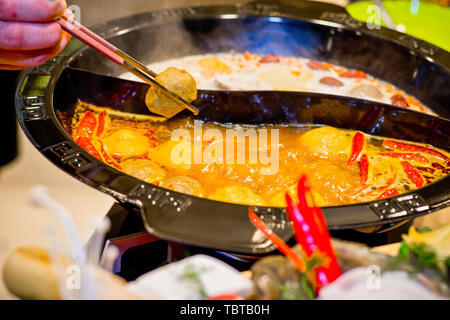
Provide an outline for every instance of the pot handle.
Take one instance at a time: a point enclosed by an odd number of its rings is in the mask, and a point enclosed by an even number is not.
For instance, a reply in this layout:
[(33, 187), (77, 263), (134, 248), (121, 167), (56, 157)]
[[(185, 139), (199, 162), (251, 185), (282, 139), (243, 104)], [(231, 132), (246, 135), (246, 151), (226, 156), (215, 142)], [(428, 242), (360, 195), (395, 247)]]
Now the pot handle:
[[(130, 195), (140, 200), (140, 211), (146, 230), (156, 237), (166, 240), (185, 243), (190, 245), (238, 253), (255, 254), (267, 253), (275, 250), (275, 246), (261, 233), (251, 223), (248, 216), (248, 206), (221, 202), (190, 196), (161, 188), (157, 188), (147, 184), (141, 184)], [(272, 208), (258, 207), (253, 209), (256, 213), (261, 215), (264, 220), (273, 231), (285, 241), (291, 240), (293, 233), (284, 208)]]

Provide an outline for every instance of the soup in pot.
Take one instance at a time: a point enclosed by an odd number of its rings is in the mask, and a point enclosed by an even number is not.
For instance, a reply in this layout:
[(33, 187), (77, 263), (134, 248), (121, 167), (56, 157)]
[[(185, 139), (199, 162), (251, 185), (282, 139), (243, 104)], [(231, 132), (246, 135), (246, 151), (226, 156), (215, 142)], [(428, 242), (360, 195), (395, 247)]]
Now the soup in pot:
[(291, 125), (227, 125), (201, 122), (188, 117), (169, 119), (154, 116), (130, 114), (103, 107), (80, 103), (75, 111), (70, 130), (75, 141), (90, 154), (121, 171), (144, 181), (178, 192), (220, 201), (252, 205), (285, 206), (285, 191), (296, 193), (296, 183), (302, 174), (308, 175), (316, 204), (323, 206), (333, 206), (381, 199), (416, 189), (438, 180), (450, 172), (450, 155), (445, 151), (427, 145), (395, 140), (327, 126)]

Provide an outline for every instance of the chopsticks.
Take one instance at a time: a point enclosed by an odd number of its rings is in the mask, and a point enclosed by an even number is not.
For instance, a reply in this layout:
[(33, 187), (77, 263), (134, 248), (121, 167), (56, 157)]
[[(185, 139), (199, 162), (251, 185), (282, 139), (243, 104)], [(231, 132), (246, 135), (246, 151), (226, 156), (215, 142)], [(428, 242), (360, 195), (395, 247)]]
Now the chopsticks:
[(174, 100), (185, 108), (197, 115), (199, 110), (174, 93), (157, 82), (154, 78), (157, 74), (143, 65), (138, 61), (116, 47), (112, 44), (71, 18), (65, 15), (64, 15), (57, 20), (56, 21), (63, 29), (101, 54), (110, 60), (114, 62), (141, 79), (148, 84), (157, 88), (158, 88), (161, 93)]

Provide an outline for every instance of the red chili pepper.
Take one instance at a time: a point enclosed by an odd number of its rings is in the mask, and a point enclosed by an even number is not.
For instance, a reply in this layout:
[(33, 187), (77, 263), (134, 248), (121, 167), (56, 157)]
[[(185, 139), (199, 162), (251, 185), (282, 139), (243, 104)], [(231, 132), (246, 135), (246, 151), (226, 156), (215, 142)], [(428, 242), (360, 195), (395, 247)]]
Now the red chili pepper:
[[(315, 201), (310, 188), (306, 175), (302, 175), (298, 183), (298, 195), (300, 208), (304, 210), (308, 214), (304, 215), (309, 223), (312, 223), (316, 228), (319, 234), (328, 233), (328, 229), (322, 212), (319, 207), (316, 206)], [(309, 194), (312, 202), (312, 206), (308, 205), (306, 195)], [(324, 244), (329, 244), (331, 240), (328, 235), (328, 239), (318, 239), (324, 242)], [(319, 246), (319, 250), (322, 246)], [(311, 217), (311, 219), (308, 218)]]
[(98, 126), (96, 136), (99, 137), (100, 137), (104, 130), (105, 124), (106, 111), (104, 110), (99, 114), (98, 121)]
[[(316, 268), (316, 292), (320, 291), (321, 288), (337, 279), (342, 273), (331, 244), (331, 238), (321, 209), (315, 205), (313, 196), (307, 180), (306, 176), (302, 176), (299, 181), (298, 187), (299, 201), (298, 205), (294, 202), (288, 193), (286, 193), (286, 200), (288, 205), (287, 210), (289, 217), (293, 223), (296, 239), (308, 256), (310, 256), (317, 251), (325, 256), (329, 261), (328, 266), (321, 266)], [(287, 256), (301, 272), (305, 272), (305, 263), (283, 240), (273, 233), (251, 209), (249, 209), (249, 215), (251, 222), (273, 242), (281, 252)], [(312, 207), (307, 204), (306, 194), (309, 194), (313, 203)]]
[(348, 78), (366, 78), (366, 73), (362, 71), (358, 70), (352, 70), (348, 71), (343, 71), (339, 73), (340, 78), (341, 77)]
[(207, 297), (206, 300), (235, 300), (240, 298), (240, 296), (236, 294), (222, 294), (215, 296)]
[[(320, 291), (321, 288), (337, 279), (342, 273), (331, 244), (331, 239), (322, 210), (315, 205), (313, 196), (306, 177), (304, 174), (300, 179), (298, 184), (299, 206), (295, 205), (287, 192), (286, 199), (288, 206), (287, 211), (290, 218), (293, 222), (296, 238), (308, 255), (312, 254), (315, 246), (319, 252), (323, 254), (330, 260), (328, 266), (319, 267), (316, 269), (317, 279), (317, 284), (316, 291)], [(306, 194), (309, 194), (313, 203), (311, 208), (306, 201)], [(305, 246), (301, 245), (305, 242)]]
[(397, 150), (404, 151), (420, 152), (432, 155), (443, 159), (446, 161), (450, 161), (450, 158), (446, 157), (445, 155), (435, 150), (425, 147), (412, 144), (409, 144), (391, 140), (384, 140), (383, 142), (383, 146), (386, 147)]
[[(329, 237), (321, 237), (328, 232), (325, 221), (320, 209), (316, 205), (308, 183), (308, 180), (304, 174), (299, 180), (298, 187), (298, 195), (299, 203), (297, 208), (301, 213), (306, 223), (314, 227), (311, 231), (313, 237), (318, 249), (321, 250), (326, 247), (331, 240)], [(308, 204), (306, 196), (308, 193), (312, 202), (312, 207)], [(288, 202), (288, 195), (286, 195), (286, 199)], [(319, 212), (314, 211), (318, 208)]]
[(265, 56), (258, 61), (261, 63), (268, 63), (279, 62), (280, 60), (280, 58), (278, 56), (273, 54), (270, 54)]
[(424, 172), (433, 174), (435, 171), (435, 169), (430, 167), (417, 167), (416, 166), (417, 170)]
[[(298, 206), (293, 200), (287, 192), (286, 195), (287, 211), (290, 221), (292, 221), (295, 232), (295, 237), (298, 243), (303, 249), (308, 256), (312, 255), (318, 248), (317, 240), (320, 239), (317, 233), (315, 228), (311, 228), (309, 224), (305, 219)], [(313, 216), (312, 209), (308, 207), (304, 209), (304, 211), (309, 211), (307, 216), (311, 217)]]
[(80, 138), (84, 138), (91, 139), (95, 130), (96, 125), (97, 123), (96, 118), (93, 112), (89, 111), (88, 111), (80, 122), (77, 129), (75, 136), (76, 140)]
[(367, 183), (369, 170), (369, 163), (368, 158), (366, 154), (363, 154), (360, 159), (360, 163), (359, 161), (360, 167), (360, 180), (361, 184), (365, 185)]
[(265, 224), (255, 213), (250, 207), (249, 210), (249, 216), (250, 220), (256, 228), (262, 232), (289, 260), (293, 263), (300, 272), (305, 273), (306, 269), (305, 261), (290, 247), (279, 237), (269, 228)]
[(387, 152), (382, 152), (384, 153), (379, 153), (380, 156), (384, 156), (388, 157), (397, 158), (403, 160), (415, 161), (425, 163), (429, 162), (428, 161), (426, 157), (417, 154), (411, 153), (405, 153)]
[(350, 156), (347, 162), (347, 166), (349, 166), (357, 160), (364, 146), (364, 135), (360, 132), (356, 132), (356, 133), (353, 138), (352, 147), (352, 151)]
[(102, 161), (102, 158), (92, 143), (90, 139), (85, 137), (81, 137), (77, 141), (76, 140), (77, 144), (93, 156), (98, 159)]
[(403, 169), (407, 176), (409, 180), (415, 184), (417, 188), (421, 188), (424, 184), (424, 183), (423, 179), (419, 172), (413, 165), (406, 161), (401, 161), (401, 166), (402, 164)]
[(432, 167), (440, 170), (444, 170), (445, 168), (445, 167), (438, 163), (432, 163)]
[(450, 168), (448, 168), (449, 164), (448, 161), (446, 164), (447, 168), (442, 165), (438, 163), (432, 163), (432, 167), (436, 169), (441, 170), (443, 174), (448, 174), (450, 172)]
[(399, 192), (394, 188), (390, 189), (389, 189), (384, 192), (378, 197), (376, 198), (377, 200), (382, 199), (383, 199), (394, 196), (399, 194)]

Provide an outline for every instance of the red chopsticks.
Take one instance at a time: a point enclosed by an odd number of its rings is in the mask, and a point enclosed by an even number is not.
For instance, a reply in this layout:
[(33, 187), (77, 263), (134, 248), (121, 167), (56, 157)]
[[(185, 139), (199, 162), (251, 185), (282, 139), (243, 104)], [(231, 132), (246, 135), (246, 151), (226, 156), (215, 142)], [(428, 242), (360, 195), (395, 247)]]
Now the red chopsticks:
[(120, 65), (124, 64), (125, 60), (115, 53), (112, 47), (114, 46), (109, 46), (107, 41), (98, 40), (102, 38), (87, 29), (88, 28), (83, 27), (73, 20), (73, 22), (69, 20), (66, 16), (64, 16), (57, 20), (61, 27), (68, 32), (107, 58)]
[(135, 75), (150, 85), (159, 89), (159, 91), (180, 104), (185, 108), (198, 115), (199, 110), (195, 107), (188, 103), (183, 99), (154, 80), (157, 74), (146, 67), (141, 63), (116, 47), (112, 44), (79, 23), (66, 14), (55, 21), (62, 27), (62, 28), (110, 60), (114, 62)]

